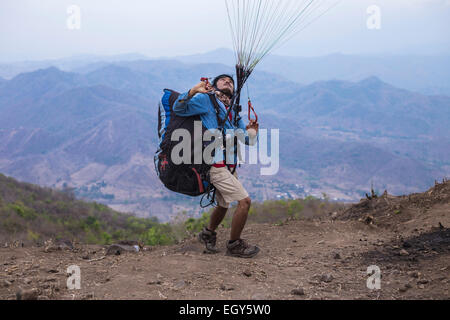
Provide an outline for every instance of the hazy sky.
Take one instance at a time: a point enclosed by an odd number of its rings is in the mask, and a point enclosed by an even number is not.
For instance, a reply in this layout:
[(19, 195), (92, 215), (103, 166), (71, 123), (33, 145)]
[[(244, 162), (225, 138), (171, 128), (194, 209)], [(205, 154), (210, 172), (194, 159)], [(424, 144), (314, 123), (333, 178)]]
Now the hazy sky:
[[(184, 55), (209, 51), (221, 47), (231, 48), (230, 34), (223, 0), (40, 0), (0, 0), (0, 61), (12, 61), (57, 58), (87, 53), (91, 54), (108, 55), (134, 52), (144, 54), (151, 57)], [(276, 54), (302, 56), (335, 53), (390, 53), (399, 54), (410, 53), (429, 54), (450, 53), (450, 0), (341, 0), (340, 4), (334, 9), (277, 51)], [(367, 26), (368, 13), (367, 8), (372, 5), (377, 5), (381, 10), (381, 30), (370, 30)], [(68, 15), (67, 10), (70, 5), (77, 5), (81, 11), (81, 30), (70, 30), (67, 26)]]

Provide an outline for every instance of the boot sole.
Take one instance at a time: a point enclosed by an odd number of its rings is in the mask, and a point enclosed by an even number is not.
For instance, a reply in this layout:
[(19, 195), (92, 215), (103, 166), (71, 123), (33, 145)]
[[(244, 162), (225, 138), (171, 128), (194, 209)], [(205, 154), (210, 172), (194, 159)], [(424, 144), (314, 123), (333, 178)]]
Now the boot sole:
[(258, 250), (254, 253), (250, 255), (238, 254), (234, 254), (227, 251), (226, 256), (242, 258), (252, 258), (256, 256), (260, 251), (259, 247)]

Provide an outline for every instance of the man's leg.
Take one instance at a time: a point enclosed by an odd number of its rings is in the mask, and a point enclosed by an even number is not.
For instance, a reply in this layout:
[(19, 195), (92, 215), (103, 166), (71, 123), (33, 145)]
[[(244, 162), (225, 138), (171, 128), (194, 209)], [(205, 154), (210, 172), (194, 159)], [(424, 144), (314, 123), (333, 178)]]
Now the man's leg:
[(244, 258), (251, 258), (258, 254), (260, 250), (257, 246), (247, 244), (247, 241), (241, 239), (241, 234), (243, 230), (246, 223), (248, 217), (248, 213), (251, 205), (251, 199), (248, 197), (238, 202), (238, 206), (234, 216), (232, 222), (231, 238), (227, 245), (227, 255)]
[(211, 231), (216, 231), (220, 224), (224, 219), (227, 213), (228, 209), (229, 208), (225, 208), (218, 206), (214, 211), (211, 216), (210, 219), (210, 221), (208, 229)]
[(238, 202), (238, 205), (232, 220), (231, 236), (230, 240), (232, 241), (239, 240), (241, 237), (242, 232), (244, 228), (248, 217), (248, 213), (251, 205), (251, 200), (249, 197), (245, 199)]

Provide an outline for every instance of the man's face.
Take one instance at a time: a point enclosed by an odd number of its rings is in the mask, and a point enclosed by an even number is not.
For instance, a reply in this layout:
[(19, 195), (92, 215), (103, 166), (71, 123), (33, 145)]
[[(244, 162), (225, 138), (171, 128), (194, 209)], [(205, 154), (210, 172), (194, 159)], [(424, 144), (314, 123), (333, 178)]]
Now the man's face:
[(229, 77), (225, 77), (220, 79), (217, 81), (217, 88), (221, 91), (230, 95), (230, 96), (233, 95), (234, 91), (234, 87), (232, 79), (228, 78)]

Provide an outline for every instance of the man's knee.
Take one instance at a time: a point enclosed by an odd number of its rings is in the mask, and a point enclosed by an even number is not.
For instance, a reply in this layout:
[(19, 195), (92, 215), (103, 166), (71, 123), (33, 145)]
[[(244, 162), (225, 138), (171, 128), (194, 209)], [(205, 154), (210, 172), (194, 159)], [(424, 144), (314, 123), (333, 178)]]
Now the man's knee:
[(250, 197), (247, 197), (247, 198), (240, 201), (239, 200), (239, 205), (240, 205), (247, 209), (247, 211), (250, 207), (251, 206), (251, 202), (252, 202)]

